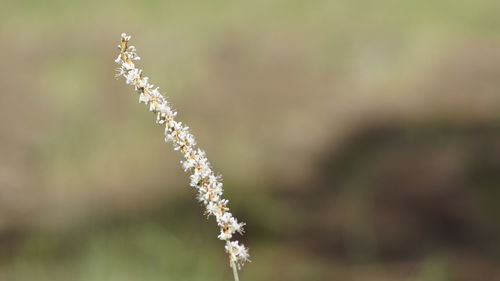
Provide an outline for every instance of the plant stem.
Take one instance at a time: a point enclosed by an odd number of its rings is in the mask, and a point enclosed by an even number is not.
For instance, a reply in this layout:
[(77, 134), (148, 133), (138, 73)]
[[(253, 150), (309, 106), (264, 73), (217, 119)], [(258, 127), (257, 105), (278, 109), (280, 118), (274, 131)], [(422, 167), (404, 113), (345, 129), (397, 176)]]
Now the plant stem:
[(235, 261), (231, 261), (231, 267), (233, 271), (234, 280), (237, 281), (239, 281), (238, 271), (235, 263), (233, 262)]

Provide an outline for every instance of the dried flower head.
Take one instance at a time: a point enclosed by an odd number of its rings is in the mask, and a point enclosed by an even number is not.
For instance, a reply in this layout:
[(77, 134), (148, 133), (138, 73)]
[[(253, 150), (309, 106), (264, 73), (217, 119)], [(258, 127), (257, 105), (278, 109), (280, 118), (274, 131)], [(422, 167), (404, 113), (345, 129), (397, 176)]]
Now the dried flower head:
[(119, 47), (120, 52), (115, 61), (119, 66), (117, 70), (117, 77), (124, 77), (127, 84), (133, 86), (139, 96), (139, 102), (148, 105), (149, 110), (156, 114), (156, 123), (165, 125), (165, 141), (173, 144), (174, 150), (180, 151), (185, 159), (181, 163), (184, 171), (190, 174), (190, 185), (197, 190), (197, 198), (204, 206), (206, 216), (214, 216), (220, 231), (218, 238), (226, 242), (225, 250), (229, 257), (230, 264), (237, 280), (236, 269), (240, 269), (243, 264), (249, 260), (248, 249), (237, 241), (231, 240), (236, 232), (242, 234), (244, 223), (236, 220), (227, 206), (228, 200), (222, 198), (223, 192), (223, 186), (221, 176), (214, 173), (204, 151), (197, 148), (195, 138), (189, 131), (189, 127), (175, 120), (177, 113), (171, 106), (160, 92), (159, 88), (149, 83), (149, 78), (144, 76), (142, 69), (137, 68), (135, 64), (140, 58), (136, 52), (136, 47), (127, 45), (132, 37), (123, 33)]

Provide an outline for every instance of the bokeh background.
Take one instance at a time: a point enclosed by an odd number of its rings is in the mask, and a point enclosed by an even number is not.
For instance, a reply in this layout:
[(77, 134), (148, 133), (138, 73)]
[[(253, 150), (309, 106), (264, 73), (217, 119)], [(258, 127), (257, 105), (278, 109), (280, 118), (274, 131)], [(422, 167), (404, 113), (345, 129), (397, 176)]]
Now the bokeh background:
[(243, 268), (241, 280), (406, 280), (410, 281), (457, 280), (500, 280), (500, 2), (496, 0), (457, 1), (445, 0), (391, 1), (309, 1), (287, 0), (121, 1), (2, 0), (0, 11), (0, 120), (0, 281), (82, 281), (233, 280), (213, 219), (206, 221), (179, 165), (181, 157), (163, 142), (163, 130), (124, 82), (113, 79), (120, 33), (130, 33), (142, 59), (139, 66), (163, 89), (204, 148), (216, 170), (224, 175), (226, 194), (234, 214), (247, 223), (247, 233), (240, 239), (251, 248), (252, 262)]

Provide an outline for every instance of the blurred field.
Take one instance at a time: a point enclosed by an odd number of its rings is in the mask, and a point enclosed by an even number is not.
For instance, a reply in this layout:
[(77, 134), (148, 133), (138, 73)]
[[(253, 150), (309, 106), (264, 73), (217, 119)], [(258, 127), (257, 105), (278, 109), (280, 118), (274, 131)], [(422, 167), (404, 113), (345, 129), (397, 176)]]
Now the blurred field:
[(491, 0), (465, 1), (300, 1), (296, 0), (216, 1), (2, 1), (0, 12), (1, 63), (0, 128), (0, 281), (48, 280), (119, 281), (136, 280), (231, 280), (231, 274), (213, 220), (205, 220), (179, 164), (180, 156), (163, 143), (162, 130), (124, 81), (113, 80), (119, 35), (127, 31), (142, 58), (140, 65), (179, 110), (179, 119), (189, 125), (217, 171), (222, 173), (231, 208), (247, 225), (243, 240), (250, 248), (252, 262), (241, 271), (241, 280), (407, 280), (411, 281), (458, 280), (500, 280), (500, 16), (500, 2)]

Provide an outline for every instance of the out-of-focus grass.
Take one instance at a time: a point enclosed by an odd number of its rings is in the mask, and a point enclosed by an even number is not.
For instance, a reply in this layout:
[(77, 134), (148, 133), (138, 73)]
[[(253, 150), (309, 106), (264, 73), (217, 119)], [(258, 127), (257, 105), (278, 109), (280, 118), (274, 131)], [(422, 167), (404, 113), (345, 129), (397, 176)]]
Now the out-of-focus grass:
[(220, 261), (221, 256), (215, 255), (219, 249), (213, 245), (207, 245), (193, 239), (187, 240), (181, 238), (186, 236), (171, 232), (165, 227), (145, 222), (132, 225), (115, 227), (95, 228), (87, 225), (83, 232), (67, 234), (62, 237), (53, 233), (36, 233), (26, 239), (25, 243), (14, 260), (9, 262), (9, 267), (2, 269), (1, 280), (65, 280), (69, 279), (78, 280), (215, 280), (228, 279)]
[[(23, 234), (22, 243), (17, 243), (17, 239), (13, 240), (13, 248), (1, 254), (0, 280), (66, 280), (70, 278), (76, 280), (222, 280), (232, 279), (221, 242), (213, 238), (216, 229), (211, 222), (199, 219), (198, 208), (192, 205), (189, 197), (182, 196), (176, 200), (164, 203), (163, 207), (123, 213), (119, 215), (108, 216), (101, 214), (94, 217), (88, 217), (85, 222), (62, 228), (47, 228), (30, 230)], [(288, 280), (302, 280), (324, 276), (324, 267), (285, 248), (272, 246), (278, 243), (281, 230), (273, 229), (273, 225), (263, 225), (253, 224), (254, 232), (273, 233), (252, 248), (252, 253), (270, 264), (260, 266), (254, 270), (241, 273), (242, 277), (249, 280), (284, 278)], [(285, 214), (268, 214), (265, 224), (279, 225)], [(281, 268), (290, 262), (297, 263), (294, 267), (284, 273)], [(260, 215), (265, 210), (257, 210), (257, 214), (249, 212), (249, 221)], [(261, 203), (267, 200), (259, 195)], [(277, 265), (277, 271), (268, 270)], [(287, 258), (283, 260), (283, 255), (288, 253)], [(254, 207), (262, 209), (262, 204)], [(241, 210), (245, 213), (251, 210)]]

